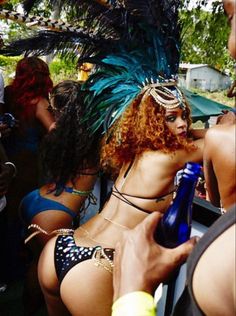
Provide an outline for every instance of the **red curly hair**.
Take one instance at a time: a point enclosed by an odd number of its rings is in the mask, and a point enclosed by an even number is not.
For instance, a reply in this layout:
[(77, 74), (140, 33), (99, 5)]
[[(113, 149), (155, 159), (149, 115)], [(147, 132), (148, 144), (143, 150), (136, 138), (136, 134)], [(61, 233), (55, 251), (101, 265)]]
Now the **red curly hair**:
[(37, 57), (25, 57), (18, 62), (16, 68), (15, 78), (12, 83), (9, 87), (11, 95), (13, 99), (12, 108), (13, 106), (13, 112), (16, 113), (17, 117), (21, 119), (31, 119), (35, 114), (36, 105), (41, 98), (48, 98), (49, 94), (52, 90), (53, 84), (52, 80), (51, 80), (48, 66), (43, 60)]
[[(139, 95), (126, 110), (121, 117), (108, 132), (102, 140), (100, 163), (101, 161), (101, 166), (105, 172), (116, 174), (122, 165), (134, 159), (135, 156), (149, 150), (159, 150), (166, 153), (174, 152), (175, 150), (184, 148), (188, 150), (193, 150), (195, 145), (188, 139), (184, 140), (179, 138), (170, 131), (166, 124), (165, 117), (165, 108), (156, 103), (152, 96), (143, 97), (143, 95)], [(191, 124), (190, 109), (186, 102), (186, 112), (188, 131)]]

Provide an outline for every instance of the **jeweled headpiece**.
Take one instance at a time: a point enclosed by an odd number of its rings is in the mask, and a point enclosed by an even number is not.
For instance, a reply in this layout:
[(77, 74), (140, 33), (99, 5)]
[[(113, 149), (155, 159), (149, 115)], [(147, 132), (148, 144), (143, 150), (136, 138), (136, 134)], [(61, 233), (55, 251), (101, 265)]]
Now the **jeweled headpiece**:
[(171, 79), (172, 80), (165, 80), (165, 82), (161, 83), (160, 82), (156, 83), (153, 82), (149, 84), (150, 83), (143, 83), (143, 87), (142, 91), (144, 92), (143, 98), (144, 98), (149, 95), (151, 95), (154, 99), (158, 105), (162, 106), (167, 109), (171, 109), (179, 107), (181, 108), (185, 108), (185, 100), (182, 93), (178, 87), (177, 88), (177, 83), (175, 80)]

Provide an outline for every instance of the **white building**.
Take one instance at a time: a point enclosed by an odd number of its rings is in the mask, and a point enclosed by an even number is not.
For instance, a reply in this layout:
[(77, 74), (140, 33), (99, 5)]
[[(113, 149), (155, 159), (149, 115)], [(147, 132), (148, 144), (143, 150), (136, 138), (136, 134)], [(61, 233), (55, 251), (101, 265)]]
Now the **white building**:
[(224, 90), (229, 88), (231, 84), (231, 79), (226, 73), (222, 72), (217, 69), (210, 66), (206, 64), (197, 64), (181, 63), (179, 69), (179, 82), (180, 86), (187, 88), (187, 89), (196, 88), (200, 89), (204, 91), (211, 91)]

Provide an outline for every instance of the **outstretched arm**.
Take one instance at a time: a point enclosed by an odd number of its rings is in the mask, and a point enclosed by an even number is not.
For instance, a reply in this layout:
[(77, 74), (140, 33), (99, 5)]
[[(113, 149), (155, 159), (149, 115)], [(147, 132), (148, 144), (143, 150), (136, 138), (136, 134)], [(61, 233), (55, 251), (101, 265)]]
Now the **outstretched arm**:
[[(114, 289), (114, 297), (113, 312), (112, 316), (124, 315), (154, 315), (154, 304), (151, 296), (160, 283), (168, 279), (178, 266), (184, 262), (192, 250), (197, 240), (194, 238), (174, 249), (168, 249), (161, 246), (156, 243), (153, 237), (155, 228), (162, 215), (157, 211), (146, 217), (144, 221), (131, 230), (124, 233), (123, 237), (116, 246), (114, 265), (113, 285)], [(142, 309), (143, 313), (139, 310)]]
[(209, 197), (210, 200), (212, 204), (218, 207), (220, 207), (220, 194), (219, 192), (217, 179), (214, 170), (212, 160), (213, 145), (214, 143), (215, 133), (214, 129), (208, 131), (205, 138), (205, 143), (203, 156), (204, 178), (205, 176), (206, 187)]
[(235, 91), (236, 85), (236, 81), (235, 79), (232, 85), (228, 91), (227, 93), (227, 97), (232, 98), (236, 96), (236, 89)]

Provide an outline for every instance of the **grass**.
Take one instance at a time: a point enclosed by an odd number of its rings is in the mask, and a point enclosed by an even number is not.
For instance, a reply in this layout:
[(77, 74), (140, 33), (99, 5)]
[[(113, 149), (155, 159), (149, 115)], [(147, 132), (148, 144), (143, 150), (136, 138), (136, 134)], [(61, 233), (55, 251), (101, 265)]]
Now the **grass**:
[(235, 107), (235, 98), (228, 98), (227, 95), (227, 90), (211, 92), (207, 91), (203, 91), (199, 89), (191, 89), (192, 92), (195, 92), (200, 95), (212, 100), (220, 103), (226, 105), (226, 106)]

